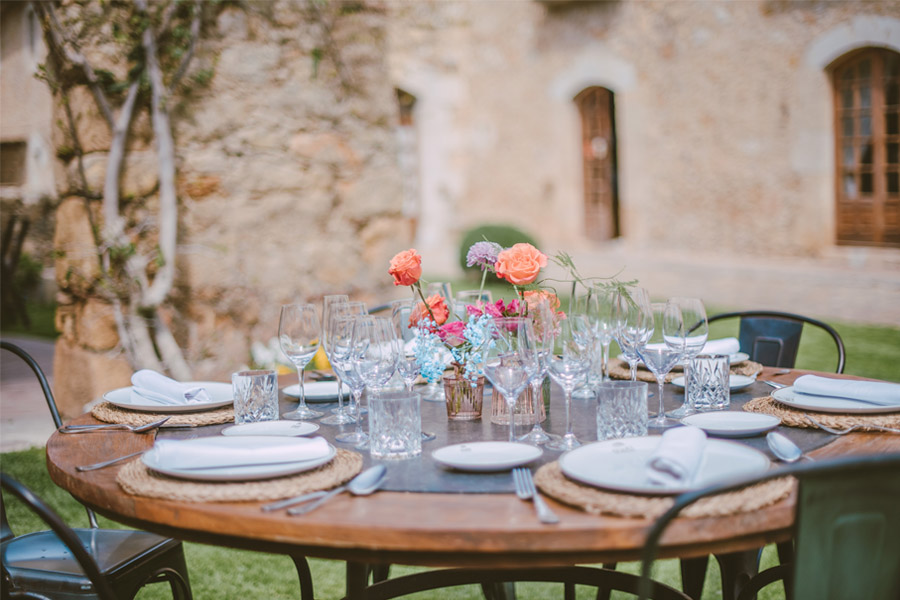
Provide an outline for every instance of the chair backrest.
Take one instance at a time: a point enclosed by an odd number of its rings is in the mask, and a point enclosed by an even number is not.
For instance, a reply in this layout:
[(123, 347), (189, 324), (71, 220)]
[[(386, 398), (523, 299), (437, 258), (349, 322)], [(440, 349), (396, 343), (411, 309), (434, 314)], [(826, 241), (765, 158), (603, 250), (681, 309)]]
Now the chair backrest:
[(40, 517), (66, 546), (78, 562), (94, 586), (94, 591), (101, 600), (115, 600), (115, 596), (110, 585), (101, 573), (97, 564), (89, 553), (85, 550), (75, 532), (40, 498), (25, 486), (3, 472), (0, 478), (2, 489), (11, 493), (25, 504), (29, 509)]
[(684, 508), (700, 499), (741, 488), (751, 484), (791, 475), (800, 480), (794, 528), (796, 547), (793, 569), (793, 599), (798, 600), (836, 600), (844, 598), (865, 598), (869, 600), (895, 600), (900, 597), (900, 454), (893, 454), (843, 458), (774, 469), (758, 478), (711, 487), (680, 495), (669, 510), (659, 518), (649, 532), (643, 554), (642, 577), (649, 578), (651, 565), (657, 554), (659, 541), (666, 527)]
[(828, 333), (834, 342), (838, 352), (838, 362), (835, 373), (843, 373), (845, 361), (845, 348), (841, 337), (833, 327), (821, 321), (800, 315), (775, 311), (741, 311), (713, 315), (707, 320), (711, 322), (732, 318), (740, 318), (739, 342), (741, 350), (749, 355), (750, 359), (767, 366), (793, 368), (795, 364), (804, 323), (820, 328)]
[[(18, 345), (4, 341), (0, 341), (0, 349), (9, 351), (22, 359), (31, 369), (37, 378), (54, 422), (57, 428), (61, 427), (62, 423), (53, 394), (46, 377), (42, 369), (32, 356)], [(98, 523), (95, 515), (93, 511), (85, 507), (91, 528), (98, 528)], [(5, 537), (9, 528), (5, 512), (2, 513), (2, 533)]]

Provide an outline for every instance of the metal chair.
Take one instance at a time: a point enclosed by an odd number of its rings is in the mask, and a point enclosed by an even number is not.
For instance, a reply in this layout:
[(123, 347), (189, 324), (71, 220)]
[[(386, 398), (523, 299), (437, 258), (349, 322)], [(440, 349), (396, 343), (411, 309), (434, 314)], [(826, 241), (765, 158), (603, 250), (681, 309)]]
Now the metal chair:
[[(751, 600), (765, 585), (784, 578), (788, 594), (799, 600), (835, 600), (847, 598), (865, 598), (869, 600), (895, 600), (900, 597), (900, 501), (900, 454), (894, 454), (843, 458), (774, 469), (757, 478), (686, 493), (676, 498), (673, 506), (659, 518), (649, 532), (643, 555), (642, 581), (646, 582), (652, 562), (656, 557), (659, 541), (667, 526), (686, 507), (703, 498), (735, 490), (753, 484), (789, 475), (800, 480), (793, 533), (797, 545), (794, 562), (773, 567), (753, 577), (740, 592), (737, 600)], [(643, 589), (641, 598), (648, 597)]]
[[(52, 530), (15, 536), (7, 520), (5, 507), (2, 511), (2, 560), (4, 576), (9, 578), (12, 586), (22, 594), (26, 591), (52, 597), (79, 598), (104, 597), (93, 576), (83, 567), (82, 560), (70, 553), (67, 548), (72, 540), (58, 534), (56, 525), (63, 526), (76, 537), (87, 550), (103, 578), (115, 593), (108, 598), (131, 598), (146, 584), (165, 581), (169, 583), (174, 598), (191, 600), (192, 596), (182, 542), (141, 531), (99, 529), (94, 512), (87, 508), (90, 529), (70, 529), (50, 510), (50, 516), (60, 523), (49, 520), (43, 514), (48, 508), (20, 484), (12, 483), (10, 489), (51, 525)], [(56, 427), (62, 425), (53, 395), (42, 369), (28, 353), (15, 344), (0, 340), (0, 347), (20, 357), (35, 372)], [(7, 479), (4, 474), (4, 488)]]
[(790, 368), (794, 367), (802, 331), (805, 323), (822, 329), (830, 335), (836, 346), (838, 354), (838, 362), (835, 373), (843, 373), (845, 361), (845, 349), (842, 339), (835, 329), (824, 322), (797, 314), (773, 311), (741, 311), (720, 314), (709, 317), (708, 323), (731, 318), (740, 318), (739, 344), (741, 350), (749, 355), (752, 360), (767, 366)]

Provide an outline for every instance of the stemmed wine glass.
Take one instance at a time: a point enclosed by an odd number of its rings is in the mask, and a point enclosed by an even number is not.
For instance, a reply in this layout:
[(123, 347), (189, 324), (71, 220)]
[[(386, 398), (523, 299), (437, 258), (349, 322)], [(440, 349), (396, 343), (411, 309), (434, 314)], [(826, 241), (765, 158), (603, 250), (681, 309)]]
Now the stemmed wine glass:
[(647, 343), (637, 349), (639, 355), (647, 367), (657, 379), (659, 400), (657, 416), (649, 422), (649, 427), (664, 428), (680, 425), (680, 421), (666, 417), (663, 401), (663, 387), (666, 375), (675, 365), (683, 355), (685, 342), (684, 331), (684, 324), (681, 311), (677, 304), (670, 301), (665, 303), (652, 303), (650, 307), (653, 319), (653, 331)]
[(311, 304), (288, 304), (281, 307), (279, 326), (279, 340), (282, 350), (298, 371), (299, 383), (299, 404), (297, 409), (283, 414), (281, 418), (294, 420), (313, 419), (320, 417), (323, 413), (310, 409), (306, 404), (304, 385), (305, 368), (317, 351), (320, 343), (321, 330), (315, 306)]
[(344, 407), (342, 389), (347, 377), (345, 366), (335, 355), (335, 347), (336, 339), (335, 322), (342, 317), (362, 315), (366, 315), (366, 307), (364, 302), (344, 302), (332, 302), (328, 308), (328, 314), (325, 321), (324, 343), (326, 354), (338, 379), (339, 390), (338, 401), (338, 407), (334, 410), (334, 414), (322, 420), (322, 423), (332, 425), (341, 425), (355, 422), (355, 406)]
[(582, 317), (588, 328), (591, 340), (591, 363), (585, 373), (582, 385), (573, 392), (573, 397), (581, 399), (592, 399), (595, 395), (593, 387), (596, 381), (593, 375), (593, 368), (600, 357), (598, 356), (601, 346), (599, 342), (598, 325), (597, 321), (599, 312), (597, 305), (597, 299), (590, 287), (588, 292), (574, 297), (571, 304), (570, 315), (578, 315)]
[[(396, 300), (391, 303), (392, 311), (391, 320), (396, 337), (397, 349), (397, 371), (403, 380), (407, 394), (413, 394), (413, 385), (419, 374), (419, 367), (412, 348), (407, 349), (407, 344), (411, 344), (414, 337), (414, 331), (409, 325), (409, 319), (415, 305), (413, 300)], [(434, 433), (422, 431), (422, 441), (429, 441), (436, 438)]]
[(652, 317), (650, 311), (650, 304), (649, 295), (645, 288), (636, 287), (620, 291), (615, 299), (616, 321), (615, 337), (623, 356), (630, 367), (631, 380), (636, 382), (636, 371), (640, 358), (637, 352), (637, 348), (647, 343), (652, 330)]
[(468, 321), (467, 306), (471, 305), (482, 308), (487, 304), (492, 303), (492, 293), (488, 290), (465, 290), (457, 292), (454, 304), (454, 313), (460, 321)]
[(568, 451), (581, 445), (574, 434), (571, 410), (572, 393), (578, 382), (584, 378), (593, 362), (594, 342), (590, 325), (585, 315), (573, 314), (561, 322), (559, 332), (555, 339), (553, 350), (548, 356), (548, 374), (564, 390), (566, 411), (566, 434), (558, 440), (548, 442), (545, 447), (554, 450)]
[(506, 402), (509, 410), (509, 442), (515, 442), (515, 405), (518, 397), (528, 384), (529, 378), (527, 365), (535, 360), (535, 350), (531, 320), (524, 317), (495, 317), (490, 323), (490, 340), (482, 346), (482, 366), (485, 377), (491, 382), (495, 390), (501, 394)]
[[(396, 337), (391, 323), (388, 319), (369, 316), (357, 316), (354, 320), (350, 345), (350, 357), (354, 374), (371, 393), (378, 393), (388, 382), (396, 369), (397, 355)], [(337, 440), (345, 442), (352, 441), (357, 442), (357, 448), (365, 447), (368, 437), (362, 430), (360, 411), (361, 392), (355, 394), (357, 403), (356, 418), (356, 431), (351, 434), (335, 436)]]
[(592, 293), (594, 300), (590, 308), (596, 312), (594, 319), (594, 329), (596, 338), (601, 348), (601, 381), (609, 380), (608, 368), (609, 358), (609, 348), (615, 332), (615, 321), (616, 317), (615, 308), (615, 290), (594, 286)]
[(689, 380), (689, 370), (691, 360), (701, 353), (708, 339), (709, 329), (706, 311), (703, 303), (699, 298), (677, 297), (669, 300), (680, 307), (684, 323), (685, 341), (683, 356), (685, 388), (684, 401), (682, 406), (668, 413), (671, 418), (680, 419), (696, 412), (689, 404), (688, 399), (687, 387)]
[(535, 345), (535, 353), (534, 360), (529, 366), (529, 383), (531, 387), (535, 422), (532, 429), (526, 434), (519, 437), (518, 441), (538, 445), (546, 443), (552, 440), (558, 440), (560, 436), (548, 433), (543, 429), (539, 419), (540, 413), (540, 405), (543, 401), (542, 384), (548, 372), (548, 356), (552, 352), (556, 331), (555, 316), (549, 300), (543, 299), (537, 305), (533, 307), (531, 316), (533, 325)]
[[(335, 294), (323, 296), (322, 338), (322, 346), (331, 363), (328, 346), (328, 329), (333, 312), (332, 307), (339, 304), (345, 304), (349, 302), (349, 297), (345, 294)], [(347, 414), (343, 407), (343, 386), (341, 378), (337, 371), (333, 369), (336, 377), (338, 388), (338, 408), (332, 411), (337, 414)], [(325, 423), (328, 419), (325, 419), (321, 422)]]

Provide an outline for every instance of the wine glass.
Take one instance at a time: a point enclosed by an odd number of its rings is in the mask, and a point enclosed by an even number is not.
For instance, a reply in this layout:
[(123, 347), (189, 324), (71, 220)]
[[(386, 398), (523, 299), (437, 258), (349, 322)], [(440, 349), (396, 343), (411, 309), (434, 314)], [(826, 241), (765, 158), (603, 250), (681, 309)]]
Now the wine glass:
[(540, 405), (543, 401), (542, 384), (548, 372), (548, 356), (552, 351), (556, 331), (555, 316), (554, 311), (548, 299), (544, 299), (531, 309), (535, 343), (535, 360), (529, 364), (529, 383), (531, 387), (535, 420), (533, 427), (527, 434), (519, 437), (517, 441), (539, 445), (544, 444), (552, 440), (558, 440), (560, 436), (548, 433), (543, 429), (539, 419), (540, 411)]
[[(368, 388), (369, 393), (378, 393), (388, 382), (396, 369), (397, 355), (396, 337), (391, 323), (388, 319), (369, 316), (357, 316), (354, 321), (352, 331), (350, 354), (352, 370), (362, 383), (364, 388)], [(364, 448), (369, 437), (363, 432), (360, 411), (361, 392), (355, 394), (357, 403), (356, 422), (356, 430), (352, 434), (335, 436), (338, 441), (352, 441), (357, 443), (357, 448)]]
[(585, 373), (582, 385), (573, 392), (573, 397), (581, 399), (592, 399), (594, 395), (593, 386), (595, 382), (593, 375), (593, 368), (599, 358), (597, 355), (600, 347), (597, 322), (599, 311), (597, 307), (597, 299), (591, 288), (587, 293), (576, 295), (570, 305), (570, 314), (581, 315), (584, 319), (591, 337), (591, 364)]
[(616, 317), (616, 329), (615, 338), (624, 357), (630, 368), (631, 381), (636, 381), (636, 371), (640, 358), (637, 352), (637, 348), (647, 343), (652, 329), (649, 295), (645, 288), (636, 287), (620, 291), (615, 301)]
[(594, 300), (591, 307), (596, 313), (594, 319), (594, 329), (596, 338), (601, 347), (601, 381), (609, 380), (608, 368), (609, 358), (609, 349), (615, 330), (615, 321), (616, 317), (615, 308), (616, 293), (614, 289), (609, 289), (602, 287), (594, 286), (592, 293)]
[(560, 323), (559, 332), (554, 341), (553, 351), (548, 356), (548, 374), (564, 390), (566, 411), (566, 433), (561, 439), (546, 443), (545, 447), (553, 450), (568, 451), (581, 445), (574, 434), (571, 408), (573, 391), (580, 380), (584, 378), (593, 362), (594, 342), (591, 327), (586, 316), (582, 314), (572, 314)]
[(492, 384), (495, 390), (501, 394), (506, 402), (509, 410), (509, 442), (515, 442), (515, 424), (514, 411), (517, 398), (525, 388), (529, 381), (528, 364), (535, 360), (535, 352), (534, 337), (531, 320), (524, 317), (495, 317), (490, 324), (490, 340), (482, 346), (482, 368), (485, 376)]
[[(413, 394), (413, 385), (419, 374), (419, 368), (412, 346), (415, 332), (409, 325), (409, 319), (415, 304), (413, 300), (396, 300), (391, 303), (392, 311), (391, 320), (397, 340), (397, 370), (404, 382), (407, 394)], [(422, 431), (422, 441), (429, 441), (436, 438), (434, 433)]]
[(471, 305), (481, 308), (493, 302), (492, 297), (492, 293), (488, 290), (464, 290), (457, 292), (454, 305), (454, 313), (459, 320), (468, 321), (468, 316), (466, 306)]
[[(330, 331), (333, 357), (332, 365), (341, 372), (343, 380), (349, 387), (357, 408), (360, 406), (360, 399), (365, 387), (365, 382), (354, 367), (353, 342), (354, 325), (357, 319), (365, 318), (361, 315), (349, 314), (337, 314), (333, 316)], [(350, 443), (362, 443), (368, 438), (361, 429), (361, 419), (355, 417), (353, 421), (357, 425), (354, 431), (340, 433), (335, 436), (336, 441)]]
[(330, 425), (341, 425), (355, 422), (355, 405), (344, 407), (342, 388), (346, 378), (346, 371), (333, 355), (335, 351), (333, 338), (334, 334), (333, 328), (336, 319), (343, 316), (366, 315), (366, 303), (355, 301), (345, 301), (343, 302), (332, 302), (327, 307), (328, 313), (325, 319), (323, 340), (326, 354), (338, 379), (339, 392), (338, 399), (338, 407), (334, 410), (332, 415), (322, 420), (322, 423)]
[(680, 425), (680, 421), (666, 417), (663, 402), (663, 386), (666, 374), (674, 367), (683, 355), (685, 342), (684, 329), (684, 323), (680, 309), (677, 304), (670, 301), (665, 303), (651, 303), (650, 308), (653, 319), (653, 331), (647, 343), (638, 349), (638, 353), (646, 366), (656, 377), (658, 385), (659, 407), (656, 417), (649, 422), (649, 427), (664, 428)]
[(680, 419), (696, 412), (689, 404), (688, 399), (687, 387), (689, 379), (688, 375), (690, 361), (701, 353), (708, 339), (709, 329), (706, 311), (703, 303), (699, 298), (677, 297), (669, 300), (680, 307), (684, 323), (685, 341), (683, 356), (685, 388), (684, 401), (682, 406), (668, 413), (669, 417)]
[(279, 341), (282, 350), (298, 371), (299, 383), (299, 404), (296, 410), (285, 413), (281, 418), (294, 420), (313, 419), (320, 417), (323, 413), (310, 409), (306, 404), (304, 386), (304, 380), (305, 368), (317, 351), (320, 343), (321, 329), (315, 306), (311, 304), (288, 304), (281, 307), (279, 326)]

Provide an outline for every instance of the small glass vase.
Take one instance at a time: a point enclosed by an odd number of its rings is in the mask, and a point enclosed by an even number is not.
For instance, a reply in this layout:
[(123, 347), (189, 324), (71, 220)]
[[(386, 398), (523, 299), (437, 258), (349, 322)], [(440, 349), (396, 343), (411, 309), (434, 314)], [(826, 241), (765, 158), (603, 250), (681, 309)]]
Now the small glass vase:
[(483, 376), (479, 377), (475, 386), (466, 378), (450, 376), (443, 376), (443, 382), (448, 420), (474, 420), (482, 417), (483, 396), (485, 381)]
[[(518, 396), (514, 409), (515, 421), (516, 425), (535, 425), (534, 404), (531, 385), (530, 385)], [(505, 425), (509, 425), (509, 415), (508, 406), (504, 399), (498, 395), (492, 395), (491, 406), (491, 423)], [(541, 388), (542, 400), (539, 404), (538, 422), (543, 423), (546, 419), (546, 408), (549, 404), (550, 392), (549, 378), (545, 378)]]

